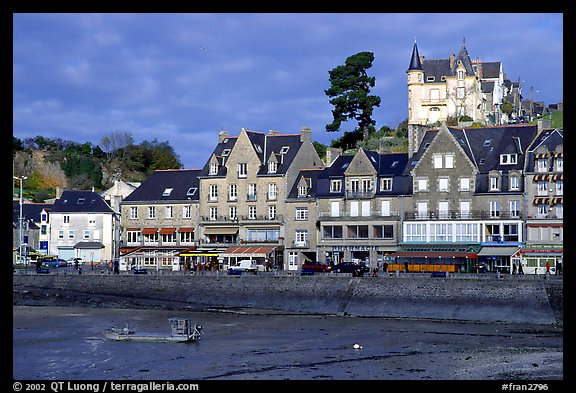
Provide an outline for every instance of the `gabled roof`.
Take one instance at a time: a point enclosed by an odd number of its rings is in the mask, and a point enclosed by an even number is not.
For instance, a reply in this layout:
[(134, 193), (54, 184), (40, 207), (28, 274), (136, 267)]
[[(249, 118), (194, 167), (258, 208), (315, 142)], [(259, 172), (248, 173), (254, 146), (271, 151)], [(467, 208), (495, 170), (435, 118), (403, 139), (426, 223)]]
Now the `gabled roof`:
[(299, 172), (297, 178), (288, 194), (288, 198), (298, 198), (298, 188), (301, 184), (305, 184), (310, 187), (307, 194), (312, 198), (315, 198), (325, 193), (329, 192), (329, 180), (326, 171), (327, 168), (319, 168), (317, 169), (304, 169)]
[(100, 194), (92, 191), (87, 191), (65, 190), (59, 198), (54, 203), (51, 210), (51, 214), (58, 213), (113, 213), (113, 211)]
[(213, 157), (215, 157), (218, 159), (220, 167), (218, 172), (216, 176), (226, 176), (226, 166), (221, 164), (228, 158), (229, 153), (233, 148), (237, 141), (238, 137), (236, 136), (225, 136), (215, 147), (212, 153), (209, 157), (204, 166), (200, 171), (198, 176), (208, 176), (210, 168), (210, 163)]
[(500, 77), (501, 63), (502, 62), (482, 62), (482, 79), (497, 79)]
[(124, 199), (123, 203), (130, 202), (159, 201), (199, 201), (199, 179), (198, 177), (202, 170), (200, 169), (178, 169), (174, 170), (157, 170), (151, 175), (135, 190), (126, 198)]
[(276, 174), (285, 174), (292, 163), (302, 145), (300, 134), (273, 134), (271, 135), (265, 135), (265, 148), (266, 160), (263, 160), (263, 164), (258, 173), (259, 175), (268, 173), (267, 161), (273, 151), (274, 152), (278, 161), (278, 164)]
[(538, 134), (529, 147), (527, 152), (526, 165), (527, 171), (531, 171), (531, 168), (534, 168), (534, 164), (536, 157), (536, 150), (540, 147), (545, 146), (548, 153), (559, 153), (555, 151), (558, 146), (563, 144), (563, 129), (545, 129)]

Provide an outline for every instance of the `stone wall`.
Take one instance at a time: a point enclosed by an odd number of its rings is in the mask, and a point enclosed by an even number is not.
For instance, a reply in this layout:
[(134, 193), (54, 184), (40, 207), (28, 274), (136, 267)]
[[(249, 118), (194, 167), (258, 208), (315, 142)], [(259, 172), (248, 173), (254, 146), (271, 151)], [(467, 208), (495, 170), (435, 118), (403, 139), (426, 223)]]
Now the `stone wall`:
[(447, 278), (433, 278), (429, 276), (369, 277), (356, 278), (330, 275), (299, 276), (251, 275), (234, 276), (220, 275), (77, 275), (73, 274), (35, 275), (16, 274), (13, 279), (14, 304), (49, 304), (53, 301), (99, 306), (187, 308), (194, 310), (213, 308), (250, 308), (280, 310), (288, 312), (347, 315), (369, 317), (427, 318), (490, 322), (523, 322), (549, 324), (562, 323), (562, 279), (554, 279), (476, 278), (461, 278), (454, 276)]

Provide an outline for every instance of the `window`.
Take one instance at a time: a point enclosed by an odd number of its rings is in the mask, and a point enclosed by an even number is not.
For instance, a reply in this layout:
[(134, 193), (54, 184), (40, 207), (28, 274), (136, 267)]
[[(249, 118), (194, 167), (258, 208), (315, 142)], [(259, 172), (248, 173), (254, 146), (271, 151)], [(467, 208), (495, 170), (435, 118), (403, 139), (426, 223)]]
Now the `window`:
[(252, 205), (250, 206), (249, 207), (249, 216), (248, 218), (252, 220), (256, 219), (256, 206)]
[(449, 205), (448, 201), (439, 201), (438, 204), (438, 212), (439, 218), (444, 219), (450, 218), (449, 217)]
[(421, 241), (426, 241), (427, 235), (426, 228), (426, 224), (406, 224), (406, 230), (404, 235), (405, 237), (405, 241), (410, 242), (418, 241), (423, 242)]
[(218, 198), (218, 186), (213, 184), (212, 183), (209, 187), (209, 201), (216, 201)]
[(512, 165), (517, 163), (517, 154), (501, 154), (500, 157), (500, 164), (505, 165)]
[(373, 238), (382, 239), (393, 239), (394, 237), (394, 226), (392, 225), (374, 225), (373, 228)]
[(340, 180), (331, 180), (330, 185), (330, 192), (341, 192), (342, 186), (342, 181)]
[(342, 226), (323, 226), (323, 238), (326, 239), (342, 239)]
[(511, 217), (518, 218), (520, 215), (520, 201), (516, 200), (511, 200), (509, 203), (510, 215)]
[(380, 186), (380, 190), (383, 191), (392, 191), (392, 183), (393, 179), (391, 178), (381, 178)]
[(63, 223), (65, 224), (69, 224), (70, 222), (70, 216), (68, 215), (64, 215), (63, 218)]
[(464, 87), (458, 87), (457, 90), (457, 98), (460, 99), (464, 99), (465, 95), (465, 91)]
[(361, 182), (362, 187), (361, 192), (366, 193), (370, 192), (372, 189), (372, 180), (370, 179), (362, 179)]
[(295, 246), (307, 246), (308, 238), (308, 231), (304, 230), (296, 230), (295, 235)]
[(417, 182), (418, 186), (417, 188), (419, 192), (423, 192), (428, 191), (428, 186), (427, 188), (428, 182), (428, 180), (426, 179), (418, 179)]
[(216, 175), (218, 172), (218, 167), (219, 167), (218, 163), (214, 162), (212, 163), (210, 163), (209, 175)]
[(229, 216), (230, 220), (236, 220), (237, 218), (237, 207), (235, 206), (230, 206), (229, 209)]
[(228, 187), (228, 200), (231, 201), (236, 201), (237, 199), (237, 185), (235, 184), (230, 184)]
[(557, 157), (556, 160), (556, 166), (555, 170), (558, 171), (563, 171), (563, 157)]
[(361, 238), (363, 239), (367, 239), (369, 234), (368, 229), (368, 225), (348, 225), (347, 228), (347, 238), (350, 239), (357, 239)]
[(463, 70), (458, 70), (457, 72), (457, 76), (458, 80), (463, 80), (465, 76), (465, 71)]
[(454, 155), (452, 154), (447, 154), (444, 156), (445, 164), (445, 168), (446, 168), (450, 169), (454, 167)]
[(239, 163), (238, 166), (238, 177), (241, 178), (246, 178), (247, 176), (247, 163)]
[(386, 200), (382, 200), (384, 201), (381, 201), (381, 215), (384, 216), (389, 216), (391, 215), (390, 206), (390, 201)]
[(140, 243), (141, 239), (141, 232), (139, 231), (128, 231), (126, 232), (127, 236), (127, 243)]
[(276, 200), (277, 196), (277, 184), (275, 183), (269, 183), (268, 186), (268, 199), (271, 200)]
[(74, 239), (75, 235), (75, 234), (74, 230), (68, 230), (68, 239)]
[(184, 231), (186, 232), (179, 232), (179, 240), (181, 244), (190, 243), (193, 241), (193, 232), (189, 231)]
[(297, 207), (295, 210), (295, 220), (299, 221), (308, 220), (308, 208), (304, 207)]
[(183, 206), (183, 218), (191, 218), (191, 206)]
[(299, 260), (298, 256), (298, 252), (291, 251), (289, 252), (288, 253), (288, 260), (289, 270), (297, 270), (298, 268)]
[(171, 243), (175, 243), (176, 239), (175, 232), (170, 232), (172, 233), (167, 233), (161, 234), (161, 240), (163, 244)]
[(519, 237), (518, 224), (513, 223), (515, 224), (503, 224), (503, 241), (517, 242), (519, 241)]
[(499, 191), (499, 178), (495, 176), (491, 176), (489, 179), (489, 191)]
[(280, 150), (280, 154), (285, 154), (289, 151), (290, 147), (288, 146), (283, 146)]
[(449, 178), (438, 178), (438, 191), (445, 192), (449, 191), (448, 190)]
[(166, 215), (166, 219), (172, 219), (173, 217), (173, 207), (171, 206), (166, 206), (165, 215)]
[(469, 191), (470, 189), (470, 179), (468, 178), (460, 178), (460, 191)]
[(443, 223), (441, 224), (430, 224), (430, 241), (452, 241), (452, 232), (453, 226), (450, 224)]
[(500, 216), (500, 201), (496, 200), (492, 200), (494, 201), (489, 201), (489, 207), (490, 217), (494, 218)]
[(548, 181), (546, 180), (542, 181), (538, 181), (537, 186), (537, 192), (539, 196), (544, 196), (548, 195)]
[(536, 167), (537, 165), (536, 172), (547, 172), (548, 170), (548, 159), (546, 158), (538, 158), (536, 161)]
[(196, 194), (197, 189), (196, 187), (193, 187), (189, 188), (186, 195), (188, 196), (192, 196)]
[(77, 200), (77, 204), (84, 204), (85, 200), (85, 198), (80, 198)]
[(355, 217), (357, 217), (359, 214), (359, 202), (357, 201), (351, 201), (350, 204), (350, 216)]
[(171, 192), (172, 192), (173, 188), (166, 188), (161, 196), (166, 197), (170, 196)]
[(268, 173), (270, 173), (272, 174), (277, 172), (277, 162), (273, 161), (269, 161), (268, 166)]
[(556, 195), (563, 195), (563, 180), (557, 180), (556, 183)]
[(298, 197), (305, 197), (307, 196), (307, 192), (308, 188), (307, 186), (299, 186), (298, 189)]
[(270, 220), (274, 220), (276, 217), (276, 205), (269, 205), (268, 208), (268, 219)]
[(361, 204), (362, 211), (361, 214), (363, 216), (370, 216), (371, 214), (371, 210), (370, 201), (362, 201)]
[(471, 202), (469, 201), (460, 201), (460, 217), (464, 219), (468, 219), (470, 216), (470, 212)]
[(514, 191), (520, 190), (520, 185), (519, 176), (513, 175), (511, 175), (509, 179), (510, 179), (510, 190), (516, 190)]
[(90, 230), (84, 230), (83, 233), (83, 239), (86, 240), (90, 239)]
[(549, 205), (547, 204), (540, 204), (538, 205), (537, 206), (537, 216), (540, 218), (544, 218), (546, 217), (548, 213)]
[(221, 154), (223, 156), (228, 156), (230, 153), (231, 149), (224, 149)]
[(42, 235), (46, 235), (48, 233), (47, 228), (48, 230), (48, 226), (46, 225), (41, 225), (41, 233)]
[(218, 211), (217, 207), (210, 207), (209, 212), (209, 219), (213, 221), (217, 220), (218, 218)]
[(147, 218), (150, 219), (155, 219), (156, 217), (156, 210), (155, 206), (150, 206), (147, 208), (148, 214)]
[(428, 216), (428, 203), (426, 202), (417, 202), (417, 212), (416, 217), (420, 219), (427, 218)]
[(340, 202), (338, 201), (331, 201), (331, 217), (338, 217), (340, 216), (339, 212)]
[(478, 241), (478, 225), (474, 224), (464, 223), (466, 224), (456, 223), (455, 226), (455, 233), (456, 237), (455, 240), (456, 242), (471, 241)]
[(64, 239), (64, 230), (59, 230), (58, 233), (58, 239)]
[(130, 219), (138, 219), (138, 211), (137, 207), (130, 207)]
[(443, 168), (443, 164), (442, 155), (436, 154), (437, 155), (433, 155), (433, 165), (434, 169), (436, 169)]
[(256, 184), (251, 183), (253, 184), (249, 184), (247, 200), (250, 201), (255, 201), (257, 197), (256, 190), (257, 190), (256, 185)]
[(350, 182), (350, 191), (353, 193), (358, 193), (359, 191), (359, 184), (360, 184), (358, 179), (351, 179)]
[(277, 241), (280, 235), (280, 228), (272, 228), (268, 229), (247, 229), (247, 240), (253, 242), (262, 242)]

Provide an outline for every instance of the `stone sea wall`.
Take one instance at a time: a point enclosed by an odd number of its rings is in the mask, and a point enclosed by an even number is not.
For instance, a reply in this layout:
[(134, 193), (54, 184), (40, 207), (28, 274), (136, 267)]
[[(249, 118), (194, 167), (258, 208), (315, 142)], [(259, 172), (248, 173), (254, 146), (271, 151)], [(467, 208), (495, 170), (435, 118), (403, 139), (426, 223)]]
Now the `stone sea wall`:
[(225, 274), (213, 275), (164, 275), (56, 274), (38, 275), (15, 274), (13, 278), (13, 301), (14, 305), (70, 304), (103, 307), (160, 307), (196, 310), (242, 308), (268, 309), (299, 313), (334, 314), (367, 317), (422, 318), (489, 322), (523, 322), (547, 324), (562, 323), (563, 291), (563, 280), (525, 277), (467, 277), (456, 275), (445, 278), (434, 278), (427, 275), (402, 275), (394, 277), (367, 277), (355, 278), (344, 275), (316, 275), (312, 276), (286, 275), (252, 275), (230, 276)]

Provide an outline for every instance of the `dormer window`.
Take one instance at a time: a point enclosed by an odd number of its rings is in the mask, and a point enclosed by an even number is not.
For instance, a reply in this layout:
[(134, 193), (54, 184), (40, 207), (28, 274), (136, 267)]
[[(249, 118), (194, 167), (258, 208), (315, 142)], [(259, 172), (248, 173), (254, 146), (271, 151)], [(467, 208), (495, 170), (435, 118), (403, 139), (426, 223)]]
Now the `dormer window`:
[(463, 70), (458, 70), (457, 72), (458, 80), (463, 80), (465, 76), (465, 71)]
[(517, 154), (501, 154), (500, 157), (500, 164), (503, 165), (512, 165), (517, 163)]
[(270, 161), (268, 164), (268, 173), (276, 173), (277, 171), (277, 162), (273, 161)]
[(492, 174), (489, 178), (489, 191), (500, 191), (500, 177), (496, 175)]
[(307, 196), (307, 191), (308, 187), (306, 186), (299, 186), (298, 189), (298, 197), (303, 197)]
[(426, 79), (427, 82), (434, 82), (435, 80), (435, 76), (428, 76)]
[(238, 166), (238, 177), (241, 178), (246, 178), (247, 176), (247, 163), (239, 163)]
[(217, 162), (212, 162), (214, 163), (210, 163), (209, 175), (215, 175), (219, 172), (218, 171), (219, 166)]

